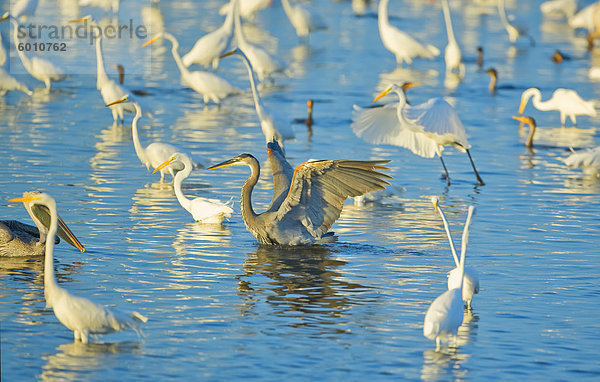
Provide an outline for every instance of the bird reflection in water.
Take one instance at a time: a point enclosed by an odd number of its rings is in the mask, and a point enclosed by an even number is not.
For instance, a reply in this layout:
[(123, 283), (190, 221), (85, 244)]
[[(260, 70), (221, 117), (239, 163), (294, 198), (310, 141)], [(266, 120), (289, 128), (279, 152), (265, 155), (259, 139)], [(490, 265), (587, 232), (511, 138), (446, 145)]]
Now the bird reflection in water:
[(172, 245), (176, 253), (179, 257), (184, 256), (192, 256), (196, 255), (201, 256), (205, 254), (208, 246), (213, 246), (231, 245), (231, 232), (227, 227), (219, 224), (203, 224), (196, 222), (191, 222), (183, 225), (178, 231)]
[[(289, 324), (294, 327), (305, 326), (312, 324), (340, 324), (339, 318), (346, 315), (349, 306), (353, 304), (353, 298), (349, 293), (359, 294), (369, 289), (362, 285), (345, 281), (343, 275), (336, 270), (347, 263), (333, 258), (329, 247), (322, 245), (293, 247), (283, 246), (258, 245), (257, 250), (248, 256), (243, 266), (244, 275), (239, 276), (238, 291), (247, 298), (242, 307), (242, 314), (250, 314), (259, 299), (264, 296), (265, 300), (276, 309), (276, 315), (296, 318)], [(258, 275), (271, 279), (265, 281)], [(335, 328), (336, 333), (341, 331)]]

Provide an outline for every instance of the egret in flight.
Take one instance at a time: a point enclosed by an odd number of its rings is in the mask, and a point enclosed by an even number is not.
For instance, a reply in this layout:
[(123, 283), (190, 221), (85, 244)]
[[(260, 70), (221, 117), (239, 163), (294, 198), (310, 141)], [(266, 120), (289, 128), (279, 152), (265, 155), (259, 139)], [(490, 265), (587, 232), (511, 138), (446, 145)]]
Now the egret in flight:
[[(45, 250), (45, 243), (47, 239), (48, 231), (50, 224), (50, 215), (48, 209), (43, 206), (29, 201), (23, 202), (26, 210), (35, 224), (35, 226), (28, 225), (14, 220), (0, 220), (0, 257), (7, 256), (20, 256), (43, 255)], [(82, 252), (86, 251), (84, 247), (75, 236), (60, 217), (61, 216), (57, 216), (57, 235), (68, 243)], [(35, 191), (23, 192), (23, 198), (29, 198), (38, 196), (39, 192)], [(56, 236), (56, 244), (61, 240)]]
[[(145, 147), (142, 146), (139, 138), (137, 126), (138, 121), (142, 116), (142, 112), (141, 108), (137, 102), (133, 102), (136, 113), (132, 122), (132, 134), (135, 151), (139, 159), (147, 168), (149, 170), (151, 165), (155, 169), (172, 156), (174, 153), (182, 151), (182, 150), (170, 144), (159, 142), (154, 142)], [(165, 173), (168, 172), (175, 178), (174, 166), (169, 166), (160, 170), (161, 180), (163, 182)], [(128, 97), (124, 97), (110, 104), (106, 105), (107, 107), (128, 101)]]
[(154, 169), (153, 173), (159, 171), (168, 166), (173, 162), (180, 162), (184, 166), (183, 170), (177, 172), (174, 179), (174, 189), (177, 199), (182, 207), (190, 213), (195, 221), (210, 224), (221, 224), (225, 218), (230, 218), (234, 212), (231, 206), (232, 202), (224, 203), (219, 200), (201, 197), (197, 197), (193, 199), (189, 199), (182, 193), (182, 182), (190, 175), (193, 168), (192, 161), (186, 153), (173, 153), (171, 157)]
[(178, 52), (179, 44), (176, 38), (168, 32), (161, 32), (155, 37), (143, 44), (142, 47), (146, 47), (161, 38), (167, 38), (172, 44), (172, 54), (181, 74), (182, 83), (186, 86), (194, 90), (203, 96), (204, 103), (207, 104), (211, 100), (218, 105), (221, 100), (233, 94), (241, 94), (242, 90), (232, 85), (224, 79), (212, 73), (201, 71), (189, 71), (182, 61)]
[[(460, 263), (455, 248), (447, 220), (441, 208), (437, 197), (432, 197), (431, 200), (434, 207), (441, 217), (443, 224), (450, 246), (452, 254), (456, 267), (448, 273), (448, 290), (460, 287)], [(478, 294), (480, 286), (479, 280), (479, 276), (476, 270), (470, 267), (465, 267), (464, 272), (464, 276), (462, 288), (462, 295), (463, 301), (467, 304), (467, 308), (471, 310), (471, 304), (474, 294)]]
[[(344, 202), (350, 196), (357, 196), (373, 190), (383, 189), (389, 184), (386, 179), (392, 179), (389, 175), (376, 171), (389, 169), (381, 165), (390, 161), (373, 161), (333, 160), (310, 161), (297, 166), (293, 173), (290, 185), (285, 187), (281, 180), (287, 176), (284, 171), (278, 177), (272, 201), (268, 211), (258, 214), (254, 212), (251, 201), (252, 191), (260, 176), (260, 166), (258, 160), (250, 154), (245, 153), (208, 168), (213, 169), (236, 165), (245, 165), (250, 167), (251, 175), (243, 184), (241, 194), (241, 212), (246, 227), (261, 244), (302, 245), (335, 241), (334, 233), (328, 231), (336, 219), (340, 216)], [(271, 164), (283, 168), (282, 162), (271, 160)], [(272, 150), (269, 156), (281, 154)]]
[(456, 40), (453, 29), (451, 18), (450, 8), (447, 0), (442, 0), (442, 7), (447, 33), (448, 43), (445, 49), (445, 54), (446, 72), (458, 71), (459, 76), (462, 78), (465, 74), (465, 66), (462, 60), (462, 56), (460, 48)]
[(419, 42), (408, 34), (391, 25), (388, 18), (388, 6), (389, 0), (380, 0), (378, 10), (378, 19), (379, 31), (382, 42), (386, 49), (387, 49), (395, 55), (397, 64), (401, 66), (405, 60), (408, 65), (412, 64), (414, 58), (423, 58), (432, 59), (439, 55), (440, 51), (434, 45), (425, 45)]
[(582, 168), (585, 173), (592, 176), (600, 177), (600, 146), (591, 149), (574, 152), (570, 156), (564, 159), (564, 163), (570, 168)]
[(485, 185), (475, 166), (469, 151), (470, 145), (467, 139), (465, 130), (454, 108), (442, 98), (433, 98), (422, 104), (414, 106), (407, 105), (404, 90), (399, 86), (392, 84), (377, 96), (373, 101), (374, 102), (392, 91), (398, 95), (399, 101), (380, 107), (364, 109), (354, 105), (352, 129), (357, 136), (372, 144), (389, 144), (407, 148), (417, 155), (427, 158), (432, 158), (437, 154), (441, 161), (446, 175), (447, 184), (450, 185), (450, 178), (442, 156), (442, 152), (445, 146), (452, 146), (462, 152), (466, 152), (468, 156), (479, 185)]
[(542, 101), (542, 96), (540, 90), (536, 88), (529, 88), (522, 93), (519, 109), (519, 115), (522, 115), (530, 98), (532, 99), (532, 103), (535, 108), (541, 111), (555, 110), (560, 112), (561, 125), (564, 127), (568, 116), (571, 120), (572, 124), (576, 126), (576, 116), (581, 115), (596, 116), (596, 111), (594, 105), (594, 101), (584, 101), (574, 90), (561, 88), (556, 89), (550, 99), (546, 101)]
[(317, 12), (299, 3), (291, 4), (289, 0), (281, 0), (284, 10), (298, 37), (302, 40), (306, 40), (312, 32), (320, 30), (327, 29), (327, 25)]
[(275, 116), (268, 111), (264, 106), (257, 88), (254, 71), (248, 58), (242, 50), (237, 48), (223, 55), (222, 58), (235, 54), (239, 55), (244, 63), (247, 69), (252, 91), (256, 112), (261, 124), (261, 128), (265, 137), (266, 142), (270, 142), (272, 139), (276, 139), (282, 146), (285, 139), (294, 139), (295, 135), (290, 125), (279, 116)]
[(107, 308), (84, 298), (75, 296), (59, 286), (56, 280), (54, 270), (54, 240), (58, 227), (58, 216), (55, 200), (47, 194), (41, 193), (34, 195), (11, 199), (7, 202), (35, 203), (44, 206), (48, 209), (50, 217), (50, 223), (46, 242), (44, 274), (44, 292), (47, 308), (53, 308), (55, 315), (62, 324), (74, 332), (74, 340), (88, 343), (88, 335), (107, 334), (129, 328), (138, 331), (140, 322), (146, 322), (147, 318), (137, 312), (127, 313)]
[(35, 56), (30, 58), (26, 56), (24, 50), (18, 49), (20, 43), (19, 34), (19, 22), (7, 12), (0, 18), (0, 22), (10, 17), (10, 21), (13, 28), (14, 42), (19, 57), (23, 65), (29, 74), (45, 84), (47, 91), (51, 90), (52, 81), (57, 82), (64, 80), (66, 78), (66, 74), (65, 70), (45, 59)]
[(424, 321), (423, 333), (426, 338), (436, 341), (436, 350), (439, 350), (441, 341), (457, 335), (458, 329), (461, 325), (463, 321), (464, 315), (463, 294), (462, 289), (466, 258), (466, 248), (468, 240), (468, 229), (474, 209), (474, 206), (469, 206), (467, 218), (462, 236), (460, 264), (459, 273), (457, 279), (460, 280), (457, 287), (446, 291), (435, 299), (427, 310)]

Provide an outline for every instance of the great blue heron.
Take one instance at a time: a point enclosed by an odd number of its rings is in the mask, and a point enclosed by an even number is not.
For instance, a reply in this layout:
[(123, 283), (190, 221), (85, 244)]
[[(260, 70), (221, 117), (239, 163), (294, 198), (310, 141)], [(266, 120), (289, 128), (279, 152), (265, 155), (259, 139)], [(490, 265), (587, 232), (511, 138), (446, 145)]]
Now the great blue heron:
[(460, 267), (458, 277), (459, 282), (457, 287), (446, 291), (434, 300), (428, 309), (424, 320), (423, 333), (425, 337), (436, 341), (436, 349), (439, 349), (441, 340), (456, 335), (463, 321), (464, 315), (464, 309), (462, 293), (465, 262), (466, 248), (468, 240), (468, 229), (474, 209), (474, 206), (469, 206), (467, 219), (463, 233), (461, 247)]
[[(458, 258), (450, 231), (449, 226), (444, 213), (439, 205), (437, 197), (432, 197), (432, 203), (435, 209), (439, 214), (442, 220), (450, 246), (452, 254), (456, 267), (448, 273), (448, 290), (459, 287), (460, 277), (460, 263)], [(476, 270), (470, 267), (465, 267), (464, 272), (464, 276), (462, 294), (463, 301), (467, 303), (467, 308), (471, 310), (471, 303), (473, 296), (479, 292), (479, 287), (480, 287), (478, 274)]]
[(369, 143), (378, 144), (389, 144), (404, 147), (410, 150), (415, 154), (427, 158), (433, 158), (436, 154), (440, 158), (446, 175), (447, 184), (450, 185), (450, 178), (442, 156), (443, 146), (452, 146), (467, 154), (479, 184), (485, 185), (477, 171), (469, 151), (470, 145), (467, 139), (465, 130), (454, 108), (442, 98), (433, 98), (424, 103), (414, 106), (408, 105), (403, 88), (393, 83), (377, 96), (373, 101), (374, 102), (392, 91), (398, 95), (399, 101), (382, 107), (364, 109), (355, 105), (352, 127), (356, 135)]
[(346, 197), (362, 195), (367, 192), (385, 188), (389, 183), (385, 180), (392, 178), (388, 175), (375, 170), (389, 170), (381, 165), (390, 161), (383, 160), (370, 161), (332, 160), (309, 161), (300, 165), (290, 174), (291, 167), (282, 155), (281, 151), (274, 144), (267, 147), (273, 171), (275, 187), (272, 201), (266, 212), (257, 215), (252, 208), (251, 199), (252, 191), (260, 176), (260, 165), (257, 159), (250, 154), (245, 153), (208, 168), (210, 170), (235, 165), (248, 165), (251, 170), (251, 175), (243, 184), (241, 192), (241, 213), (247, 229), (263, 244), (299, 245), (334, 241), (333, 232), (327, 232), (335, 220), (339, 217)]
[[(0, 256), (23, 256), (40, 255), (44, 254), (46, 240), (48, 240), (48, 228), (50, 225), (50, 217), (48, 209), (41, 205), (30, 202), (23, 202), (26, 209), (36, 226), (33, 226), (13, 220), (4, 220), (0, 221)], [(69, 244), (83, 252), (85, 249), (61, 218), (57, 216), (58, 223), (57, 234)], [(23, 194), (23, 198), (33, 198), (40, 194), (35, 191), (30, 191)], [(55, 240), (56, 244), (61, 240), (57, 237), (52, 237), (51, 240)]]
[(53, 258), (54, 238), (58, 228), (58, 216), (55, 200), (47, 194), (43, 193), (7, 200), (11, 202), (33, 203), (44, 206), (48, 209), (50, 217), (50, 223), (46, 242), (44, 274), (44, 292), (47, 308), (52, 307), (56, 316), (61, 323), (74, 332), (74, 340), (88, 343), (88, 335), (113, 333), (129, 327), (137, 330), (139, 322), (146, 322), (147, 318), (136, 312), (126, 313), (106, 308), (87, 299), (75, 296), (59, 286), (55, 279)]

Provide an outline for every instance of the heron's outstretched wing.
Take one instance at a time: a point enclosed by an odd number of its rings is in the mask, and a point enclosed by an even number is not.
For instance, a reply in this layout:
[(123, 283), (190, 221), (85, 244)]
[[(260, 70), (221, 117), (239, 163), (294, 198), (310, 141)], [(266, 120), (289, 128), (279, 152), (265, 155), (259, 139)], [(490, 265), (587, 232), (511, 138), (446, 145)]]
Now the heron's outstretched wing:
[(340, 215), (345, 199), (350, 196), (358, 196), (368, 192), (384, 188), (390, 184), (386, 180), (392, 177), (388, 175), (375, 170), (386, 170), (390, 169), (381, 165), (390, 161), (327, 160), (306, 162), (296, 167), (289, 192), (275, 216), (275, 221), (282, 226), (300, 224), (315, 238), (319, 238), (327, 232), (334, 222)]
[(455, 136), (454, 140), (466, 148), (470, 148), (467, 138), (464, 127), (458, 115), (453, 107), (446, 101), (442, 98), (431, 98), (427, 102), (414, 106), (408, 106), (404, 108), (404, 114), (408, 120), (423, 127), (425, 132), (443, 137), (447, 134)]
[(397, 112), (397, 107), (398, 103), (392, 103), (380, 107), (368, 108), (364, 109), (354, 105), (352, 128), (355, 134), (359, 137), (370, 143), (377, 144), (388, 144), (407, 148), (417, 155), (428, 158), (434, 157), (437, 152), (438, 145), (431, 139), (423, 134), (423, 127), (419, 126), (406, 120), (402, 122), (398, 119)]
[(282, 149), (275, 139), (267, 144), (267, 149), (269, 160), (271, 164), (274, 186), (273, 198), (267, 211), (273, 212), (278, 210), (288, 193), (293, 176), (294, 170), (286, 159)]

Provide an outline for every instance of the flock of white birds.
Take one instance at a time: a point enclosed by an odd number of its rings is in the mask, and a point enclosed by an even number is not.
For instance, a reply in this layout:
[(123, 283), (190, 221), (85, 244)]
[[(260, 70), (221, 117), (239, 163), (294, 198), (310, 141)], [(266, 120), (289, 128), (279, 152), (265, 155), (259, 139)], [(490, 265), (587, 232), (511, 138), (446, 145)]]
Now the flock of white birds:
[[(295, 219), (329, 221), (325, 227), (298, 226), (311, 232), (313, 242), (319, 242), (329, 237), (327, 232), (341, 211), (341, 205), (348, 196), (359, 196), (388, 184), (384, 179), (389, 177), (375, 170), (385, 170), (381, 161), (310, 161), (293, 170), (285, 158), (284, 141), (295, 137), (289, 122), (266, 109), (259, 90), (266, 81), (273, 81), (272, 74), (286, 72), (285, 63), (264, 48), (246, 40), (242, 27), (242, 20), (252, 20), (256, 13), (271, 5), (271, 0), (229, 0), (218, 12), (226, 17), (222, 26), (198, 38), (191, 50), (181, 56), (177, 38), (164, 29), (143, 45), (145, 47), (160, 39), (167, 39), (172, 45), (171, 52), (181, 75), (181, 83), (200, 94), (205, 104), (220, 104), (224, 98), (244, 92), (216, 73), (221, 59), (237, 54), (247, 69), (257, 116), (268, 147), (272, 169), (279, 168), (286, 179), (275, 179), (275, 192), (271, 208), (280, 208), (251, 218), (265, 227), (253, 227), (243, 216), (247, 226), (257, 237), (265, 232), (253, 232), (267, 227), (286, 231), (293, 212)], [(433, 98), (419, 105), (408, 104), (405, 91), (415, 83), (391, 84), (372, 101), (375, 102), (390, 92), (397, 94), (398, 102), (366, 108), (355, 106), (351, 125), (356, 135), (369, 143), (395, 145), (429, 159), (437, 155), (440, 159), (449, 185), (450, 177), (442, 156), (445, 147), (453, 147), (468, 155), (478, 185), (485, 185), (472, 159), (466, 131), (454, 107), (442, 98)], [(174, 192), (181, 205), (196, 221), (219, 224), (233, 215), (232, 202), (200, 197), (189, 200), (182, 192), (182, 183), (197, 166), (187, 152), (168, 143), (153, 142), (145, 146), (140, 142), (136, 125), (142, 116), (142, 109), (133, 92), (108, 76), (104, 65), (101, 35), (95, 41), (97, 88), (104, 103), (111, 111), (115, 124), (124, 122), (125, 113), (135, 113), (132, 123), (134, 149), (141, 162), (149, 169), (160, 173), (162, 181), (167, 173), (173, 177)], [(147, 318), (138, 313), (120, 313), (71, 294), (58, 286), (53, 271), (54, 238), (61, 227), (55, 202), (48, 194), (28, 193), (9, 202), (23, 202), (25, 206), (46, 205), (45, 236), (37, 215), (29, 211), (40, 231), (40, 241), (33, 244), (45, 244), (45, 298), (58, 320), (74, 332), (75, 341), (88, 342), (88, 335), (108, 333), (128, 328), (138, 329)], [(456, 268), (448, 274), (448, 290), (433, 301), (425, 316), (423, 332), (426, 337), (435, 340), (439, 349), (441, 341), (455, 336), (463, 320), (464, 309), (471, 309), (472, 297), (480, 291), (477, 271), (465, 265), (468, 230), (474, 208), (469, 206), (459, 257), (455, 248), (448, 223), (436, 198), (431, 200), (445, 228)], [(532, 117), (522, 115), (530, 99), (538, 111), (559, 111), (563, 130), (568, 117), (575, 126), (577, 116), (596, 116), (595, 101), (583, 100), (574, 89), (556, 89), (551, 98), (542, 102), (541, 90), (531, 87), (523, 92), (516, 120), (531, 126), (526, 145), (532, 146), (537, 125)], [(434, 59), (441, 53), (435, 46), (422, 42), (393, 25), (388, 16), (388, 0), (380, 0), (377, 7), (379, 32), (383, 46), (394, 55), (398, 65), (413, 64), (416, 59)], [(544, 14), (566, 17), (571, 27), (587, 29), (590, 48), (600, 35), (600, 0), (577, 12), (576, 0), (548, 0), (540, 6)], [(328, 28), (327, 24), (308, 4), (281, 0), (283, 9), (301, 42), (308, 43), (312, 33)], [(53, 84), (68, 77), (66, 71), (56, 64), (20, 49), (14, 49), (28, 74), (45, 84), (45, 88), (33, 91), (51, 91)], [(460, 47), (452, 26), (451, 8), (448, 0), (440, 0), (448, 42), (443, 55), (447, 72), (463, 78), (466, 72)], [(0, 20), (9, 20), (14, 44), (19, 45), (19, 21), (35, 14), (38, 0), (18, 0)], [(564, 160), (567, 166), (582, 168), (592, 176), (600, 176), (600, 148), (575, 152)], [(506, 13), (504, 0), (486, 1), (497, 8), (498, 18), (513, 43), (525, 37), (532, 46), (535, 42), (526, 29), (514, 24)], [(20, 91), (31, 96), (34, 92), (3, 68), (9, 57), (0, 39), (0, 95), (9, 91)], [(79, 0), (81, 6), (98, 6), (117, 15), (119, 9), (119, 0)], [(242, 164), (252, 167), (252, 178), (258, 165), (254, 157), (244, 154), (211, 168)], [(352, 7), (359, 16), (373, 5), (367, 0), (352, 0)], [(497, 72), (494, 68), (487, 71), (492, 76), (490, 91), (496, 91)], [(75, 23), (88, 22), (91, 27), (95, 22), (90, 15), (70, 21)], [(312, 101), (309, 101), (309, 117), (302, 121), (312, 127)], [(340, 206), (334, 208), (326, 202), (335, 199), (337, 204), (341, 200)], [(268, 242), (278, 242), (272, 237), (260, 237)], [(306, 195), (318, 194), (321, 199), (317, 201)], [(351, 184), (361, 177), (363, 184)], [(277, 194), (283, 198), (274, 205)], [(204, 67), (193, 70), (190, 67)]]

